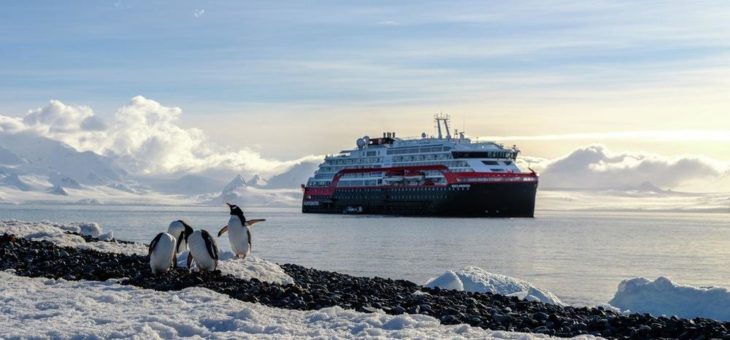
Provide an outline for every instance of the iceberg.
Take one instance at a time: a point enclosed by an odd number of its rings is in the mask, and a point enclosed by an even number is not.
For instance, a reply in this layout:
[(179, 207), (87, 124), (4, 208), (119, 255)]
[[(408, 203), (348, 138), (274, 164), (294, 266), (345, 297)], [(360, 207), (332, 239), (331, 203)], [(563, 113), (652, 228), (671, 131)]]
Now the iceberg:
[(660, 277), (653, 281), (643, 278), (632, 278), (621, 282), (615, 295), (609, 304), (622, 310), (641, 313), (649, 313), (656, 316), (664, 315), (669, 316), (675, 315), (684, 318), (692, 318), (701, 317), (724, 321), (730, 321), (730, 293), (727, 289), (719, 287), (697, 287), (678, 284), (665, 277)]

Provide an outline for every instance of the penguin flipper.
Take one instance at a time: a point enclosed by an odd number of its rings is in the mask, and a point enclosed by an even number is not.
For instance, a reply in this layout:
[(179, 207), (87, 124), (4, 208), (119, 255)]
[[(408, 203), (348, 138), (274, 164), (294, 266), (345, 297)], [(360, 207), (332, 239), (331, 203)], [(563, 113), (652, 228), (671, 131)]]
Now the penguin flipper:
[(218, 233), (218, 237), (219, 237), (223, 234), (228, 231), (228, 225), (225, 226), (221, 229), (220, 230)]
[(177, 254), (175, 253), (173, 253), (172, 264), (172, 268), (176, 268), (177, 266)]
[(187, 260), (187, 268), (190, 269), (192, 262), (192, 254), (190, 253), (188, 253)]
[(252, 220), (247, 220), (246, 223), (247, 226), (253, 226), (255, 223), (262, 222), (266, 221), (266, 219), (250, 219)]

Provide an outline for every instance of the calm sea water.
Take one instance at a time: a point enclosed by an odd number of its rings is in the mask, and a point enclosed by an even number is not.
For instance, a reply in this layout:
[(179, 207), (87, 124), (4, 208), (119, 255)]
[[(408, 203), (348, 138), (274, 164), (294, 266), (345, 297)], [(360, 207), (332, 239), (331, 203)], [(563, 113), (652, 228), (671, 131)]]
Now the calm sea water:
[[(407, 279), (421, 284), (447, 270), (473, 265), (490, 271), (524, 279), (553, 292), (568, 303), (579, 305), (605, 303), (612, 297), (621, 279), (639, 276), (654, 278), (661, 275), (681, 283), (702, 286), (712, 285), (730, 287), (730, 214), (714, 213), (687, 213), (538, 211), (534, 219), (424, 218), (301, 214), (298, 209), (251, 208), (246, 210), (247, 218), (268, 218), (267, 222), (255, 225), (253, 255), (281, 263), (291, 263), (363, 276), (376, 276)], [(215, 232), (228, 222), (227, 207), (173, 207), (0, 205), (0, 219), (65, 222), (93, 221), (114, 232), (116, 238), (147, 242), (174, 219), (186, 219), (195, 227)], [(221, 248), (230, 249), (226, 237), (219, 240)]]

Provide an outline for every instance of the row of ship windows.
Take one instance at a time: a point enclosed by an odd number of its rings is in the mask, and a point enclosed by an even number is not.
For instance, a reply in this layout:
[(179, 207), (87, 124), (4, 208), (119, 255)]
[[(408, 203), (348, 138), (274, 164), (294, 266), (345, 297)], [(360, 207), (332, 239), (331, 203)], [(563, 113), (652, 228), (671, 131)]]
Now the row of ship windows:
[(448, 159), (452, 159), (451, 154), (447, 153), (442, 153), (440, 154), (432, 154), (420, 155), (400, 156), (396, 156), (392, 157), (392, 162), (409, 161), (435, 160)]
[(436, 146), (427, 146), (425, 147), (397, 148), (389, 149), (387, 152), (388, 155), (401, 154), (416, 153), (437, 152), (444, 151), (448, 151), (452, 149), (450, 147)]
[[(469, 186), (453, 186), (447, 187), (416, 187), (410, 188), (406, 187), (400, 188), (389, 188), (388, 192), (414, 192), (433, 191), (437, 191), (441, 192), (446, 191), (465, 191), (469, 190)], [(346, 192), (381, 192), (385, 189), (377, 188), (357, 188), (353, 189), (345, 189)]]
[[(465, 161), (452, 161), (430, 162), (395, 162), (394, 160), (393, 166), (406, 166), (429, 165), (442, 165), (446, 166), (450, 168), (467, 167), (470, 165)], [(316, 172), (315, 178), (329, 178), (335, 173), (340, 170), (345, 168), (349, 169), (366, 168), (363, 166), (337, 167), (338, 166), (322, 166)], [(373, 168), (380, 168), (380, 165), (377, 165)], [(452, 169), (451, 171), (456, 171)]]
[[(500, 164), (499, 162), (492, 160), (486, 160), (482, 161), (482, 163), (488, 166), (499, 166)], [(503, 161), (502, 163), (507, 166), (512, 165), (513, 162), (511, 161)]]
[[(405, 199), (409, 200), (428, 199), (445, 199), (448, 197), (445, 195), (435, 195), (421, 196), (399, 195), (395, 195), (390, 197), (392, 199)], [(346, 195), (339, 198), (344, 199), (362, 199), (363, 197), (359, 195)]]
[(445, 161), (440, 162), (413, 162), (393, 163), (394, 166), (405, 166), (428, 165), (442, 165), (446, 166), (450, 168), (459, 167), (467, 167), (469, 166), (467, 162), (465, 161)]
[(381, 157), (368, 157), (364, 158), (353, 158), (333, 159), (329, 159), (325, 160), (325, 164), (336, 165), (360, 164), (375, 163), (381, 163), (384, 159)]

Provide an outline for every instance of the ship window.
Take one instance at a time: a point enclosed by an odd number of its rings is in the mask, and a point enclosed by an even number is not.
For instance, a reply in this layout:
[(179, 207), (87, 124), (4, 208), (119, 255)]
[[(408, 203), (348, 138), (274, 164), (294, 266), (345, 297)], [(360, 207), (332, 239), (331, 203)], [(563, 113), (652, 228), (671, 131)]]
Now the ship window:
[(503, 163), (506, 165), (511, 165), (512, 163), (512, 161), (504, 161)]
[(491, 166), (499, 165), (500, 164), (496, 161), (486, 160), (487, 161), (482, 161), (483, 164)]
[(504, 169), (496, 168), (491, 168), (490, 170), (493, 172), (504, 172)]
[(488, 158), (488, 152), (471, 151), (453, 151), (452, 154), (454, 158)]

